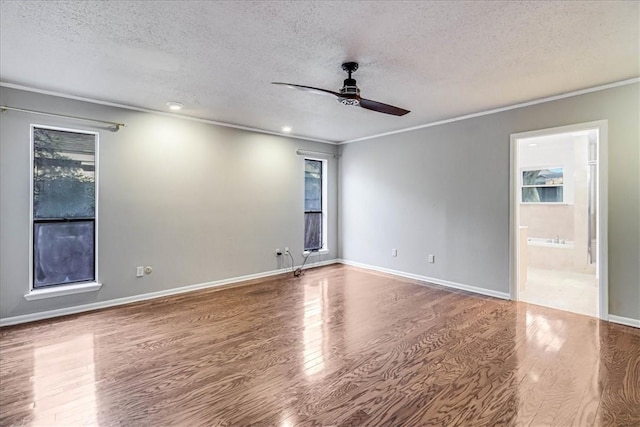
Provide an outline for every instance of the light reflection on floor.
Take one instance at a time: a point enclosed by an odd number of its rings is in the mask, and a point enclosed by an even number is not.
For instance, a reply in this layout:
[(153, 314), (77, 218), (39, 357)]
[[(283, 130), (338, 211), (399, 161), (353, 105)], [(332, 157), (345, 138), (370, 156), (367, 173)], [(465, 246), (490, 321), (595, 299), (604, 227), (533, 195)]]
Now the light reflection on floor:
[(562, 333), (566, 325), (564, 321), (560, 319), (552, 320), (548, 319), (543, 315), (533, 314), (528, 309), (526, 313), (527, 335), (527, 341), (536, 345), (539, 350), (558, 352), (562, 347), (566, 340)]
[[(33, 351), (34, 368), (32, 382), (34, 401), (34, 425), (38, 426), (61, 425), (97, 425), (94, 353), (94, 335), (91, 333), (78, 336), (66, 341), (40, 347), (36, 346)], [(65, 370), (51, 370), (55, 366), (65, 365)], [(70, 354), (69, 349), (74, 349)]]
[[(521, 304), (518, 315), (520, 321), (524, 315), (523, 327), (517, 329), (519, 334), (524, 333), (524, 341), (522, 347), (518, 348), (518, 393), (517, 406), (512, 425), (600, 425), (596, 417), (602, 393), (600, 369), (601, 365), (600, 353), (601, 322), (594, 319), (588, 320), (582, 316), (575, 316), (526, 304)], [(566, 421), (571, 419), (571, 415), (564, 414), (567, 418), (562, 418), (561, 414), (576, 405), (576, 395), (581, 406), (580, 420)], [(523, 341), (521, 335), (517, 342)], [(560, 405), (565, 405), (563, 410)]]
[(326, 339), (324, 330), (327, 326), (326, 311), (328, 307), (328, 281), (325, 279), (311, 285), (305, 285), (304, 290), (304, 308), (303, 339), (304, 349), (303, 356), (305, 373), (310, 377), (323, 371), (325, 364), (325, 349)]

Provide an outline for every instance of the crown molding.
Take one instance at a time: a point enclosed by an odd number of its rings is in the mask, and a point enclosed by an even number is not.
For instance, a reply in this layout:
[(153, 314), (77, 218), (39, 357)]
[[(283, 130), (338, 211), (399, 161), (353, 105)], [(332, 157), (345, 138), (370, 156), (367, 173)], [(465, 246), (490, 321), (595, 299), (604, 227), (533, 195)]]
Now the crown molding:
[(507, 111), (581, 95), (622, 86), (640, 83), (640, 77), (633, 78), (602, 85), (520, 103), (441, 120), (411, 127), (338, 142), (271, 131), (207, 119), (187, 116), (123, 104), (83, 97), (0, 81), (0, 87), (4, 87), (80, 101), (84, 102), (159, 115), (227, 127), (264, 134), (323, 143), (333, 145), (341, 145), (373, 139), (391, 135), (403, 133), (483, 116)]
[(562, 99), (627, 85), (638, 83), (640, 82), (640, 77), (629, 79), (566, 93), (538, 99), (489, 110), (469, 114), (448, 119), (445, 119), (421, 125), (359, 138), (343, 141), (337, 145), (341, 145), (368, 140), (391, 135), (408, 132), (421, 129), (474, 118), (497, 113), (521, 108)]
[(21, 85), (0, 81), (0, 87), (3, 87), (52, 96), (95, 104), (135, 111), (198, 122), (249, 131), (259, 133), (295, 139), (305, 140), (323, 143), (333, 145), (338, 145), (338, 142), (330, 141), (321, 139), (270, 131), (262, 129), (201, 118), (182, 115), (123, 104), (83, 97)]

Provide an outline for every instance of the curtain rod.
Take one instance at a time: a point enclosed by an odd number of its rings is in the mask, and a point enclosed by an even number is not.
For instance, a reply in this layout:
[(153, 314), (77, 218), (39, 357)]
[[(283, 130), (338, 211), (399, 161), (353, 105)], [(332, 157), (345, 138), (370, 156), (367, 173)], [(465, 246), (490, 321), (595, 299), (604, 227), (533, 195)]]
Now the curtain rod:
[(339, 154), (325, 152), (319, 151), (307, 150), (301, 149), (297, 149), (295, 154), (302, 155), (306, 154), (313, 155), (319, 155), (330, 156), (335, 158), (339, 158)]
[(82, 121), (100, 123), (111, 125), (115, 128), (111, 129), (116, 133), (121, 127), (125, 127), (125, 124), (121, 123), (100, 120), (94, 119), (75, 116), (44, 112), (40, 111), (19, 108), (1, 105), (0, 109), (3, 113), (7, 111), (14, 111), (34, 114), (54, 117), (58, 117), (65, 118)]

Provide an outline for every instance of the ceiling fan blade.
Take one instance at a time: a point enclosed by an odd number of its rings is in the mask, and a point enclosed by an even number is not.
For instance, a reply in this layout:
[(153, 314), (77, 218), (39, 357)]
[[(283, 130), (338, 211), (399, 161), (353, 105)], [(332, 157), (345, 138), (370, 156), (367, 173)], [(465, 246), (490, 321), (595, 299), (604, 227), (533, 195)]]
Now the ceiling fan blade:
[(285, 86), (289, 88), (301, 90), (303, 91), (315, 93), (323, 95), (327, 95), (340, 96), (340, 94), (332, 91), (319, 88), (288, 83), (276, 82), (272, 82), (272, 84)]
[(410, 112), (410, 110), (407, 110), (387, 104), (366, 99), (362, 98), (360, 100), (360, 106), (363, 108), (374, 111), (397, 116), (402, 116)]

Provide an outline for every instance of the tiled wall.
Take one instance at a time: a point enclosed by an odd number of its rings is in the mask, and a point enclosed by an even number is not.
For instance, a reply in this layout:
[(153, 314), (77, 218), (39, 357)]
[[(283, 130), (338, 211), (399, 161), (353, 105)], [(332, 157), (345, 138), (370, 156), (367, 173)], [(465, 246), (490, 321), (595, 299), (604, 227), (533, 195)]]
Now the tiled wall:
[(560, 204), (556, 205), (550, 204), (521, 204), (520, 211), (520, 225), (528, 226), (528, 237), (539, 238), (546, 238), (550, 239), (559, 236), (560, 239), (574, 241), (574, 205), (570, 205)]

